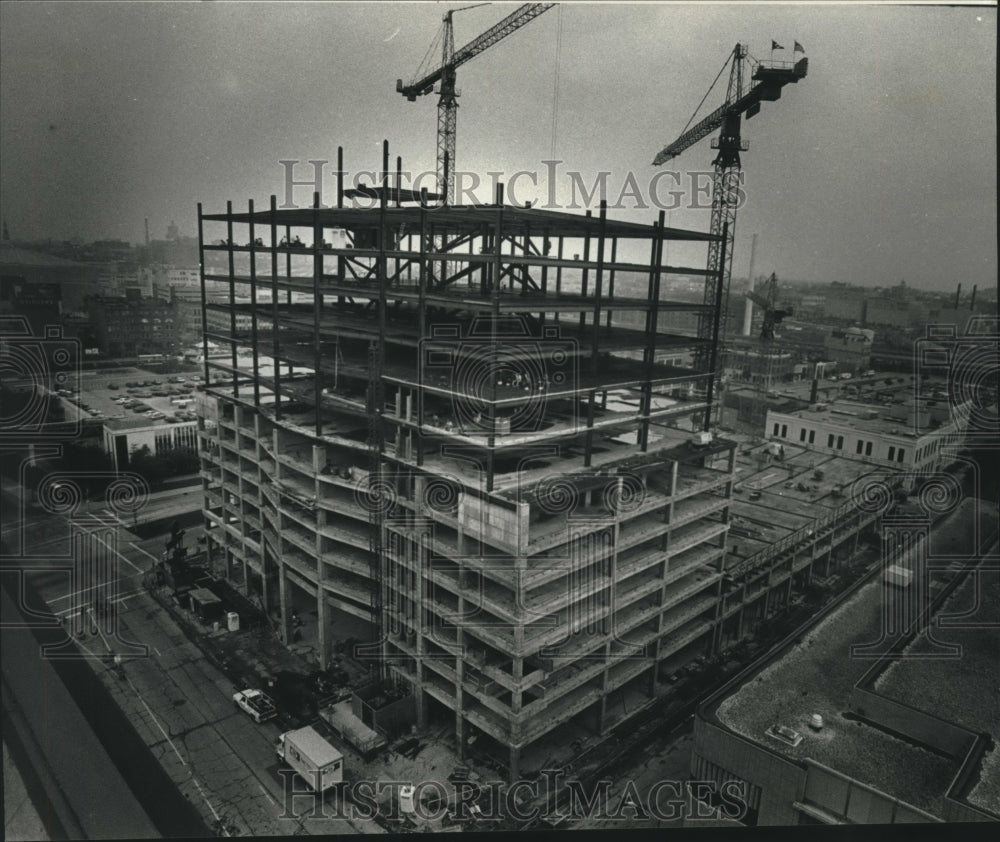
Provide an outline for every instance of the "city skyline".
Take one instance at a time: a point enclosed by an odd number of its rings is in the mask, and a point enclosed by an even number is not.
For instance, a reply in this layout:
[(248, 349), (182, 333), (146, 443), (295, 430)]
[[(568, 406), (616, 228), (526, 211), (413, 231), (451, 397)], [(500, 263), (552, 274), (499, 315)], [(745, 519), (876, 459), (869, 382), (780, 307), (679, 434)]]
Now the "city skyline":
[[(569, 2), (550, 12), (459, 70), (457, 169), (483, 177), (476, 199), (488, 202), (491, 171), (507, 183), (520, 171), (538, 172), (538, 190), (523, 176), (516, 199), (543, 203), (552, 196), (546, 161), (560, 160), (555, 202), (573, 205), (571, 172), (588, 189), (607, 171), (608, 201), (613, 206), (632, 176), (643, 189), (662, 170), (674, 170), (685, 184), (684, 206), (668, 210), (670, 225), (706, 231), (710, 212), (689, 184), (693, 173), (710, 173), (713, 153), (705, 140), (662, 169), (650, 166), (654, 153), (680, 133), (737, 40), (759, 58), (790, 60), (797, 41), (810, 59), (809, 76), (743, 126), (750, 147), (743, 157), (747, 200), (738, 217), (733, 275), (748, 275), (751, 235), (759, 234), (755, 273), (822, 283), (833, 281), (942, 290), (996, 283), (995, 91), (978, 81), (995, 77), (996, 7), (690, 6), (659, 3), (617, 7)], [(351, 174), (380, 167), (383, 137), (412, 173), (434, 171), (435, 96), (409, 103), (395, 92), (395, 79), (412, 77), (440, 25), (442, 6), (434, 4), (35, 4), (2, 6), (2, 214), (16, 240), (114, 237), (141, 244), (146, 217), (154, 240), (175, 220), (182, 234), (193, 234), (197, 203), (229, 198), (237, 204), (286, 196), (285, 160), (301, 161), (294, 178), (309, 179), (312, 160), (326, 160), (324, 202), (334, 194), (337, 145)], [(461, 46), (514, 8), (500, 3), (455, 15), (456, 46)], [(645, 191), (646, 208), (627, 195), (616, 216), (648, 223), (659, 211)], [(311, 188), (296, 187), (294, 201), (307, 205)], [(697, 115), (722, 102), (717, 88)], [(769, 53), (771, 38), (786, 48)]]

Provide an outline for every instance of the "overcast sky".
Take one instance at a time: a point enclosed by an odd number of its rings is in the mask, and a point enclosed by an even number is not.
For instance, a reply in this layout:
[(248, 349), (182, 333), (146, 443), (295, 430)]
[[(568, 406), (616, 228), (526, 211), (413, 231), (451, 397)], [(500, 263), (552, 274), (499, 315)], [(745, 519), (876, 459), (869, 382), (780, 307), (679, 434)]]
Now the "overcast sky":
[[(771, 38), (786, 47), (772, 57), (791, 61), (796, 40), (809, 58), (809, 75), (743, 125), (746, 203), (738, 215), (734, 276), (747, 274), (751, 234), (759, 234), (755, 274), (775, 272), (783, 278), (942, 288), (996, 284), (996, 7), (596, 4), (568, 3), (549, 11), (459, 69), (457, 169), (484, 176), (478, 199), (489, 200), (488, 172), (539, 171), (537, 189), (523, 175), (517, 183), (517, 201), (570, 203), (571, 170), (589, 187), (607, 170), (607, 199), (614, 205), (633, 175), (643, 197), (626, 196), (617, 217), (651, 222), (677, 185), (662, 179), (657, 195), (649, 189), (654, 154), (681, 132), (738, 41), (759, 59), (771, 59)], [(334, 167), (339, 144), (351, 173), (380, 167), (382, 138), (414, 174), (435, 169), (436, 96), (409, 103), (395, 91), (396, 78), (412, 79), (440, 27), (443, 11), (463, 3), (1, 3), (0, 8), (0, 136), (2, 213), (15, 239), (117, 237), (141, 243), (146, 216), (154, 238), (162, 238), (172, 218), (186, 234), (195, 234), (197, 201), (209, 212), (285, 196), (283, 160), (301, 159), (296, 177), (311, 177), (310, 159), (327, 159), (324, 201), (335, 199)], [(707, 204), (690, 190), (691, 172), (710, 172), (713, 154), (707, 138), (661, 169), (676, 171), (686, 192), (681, 205)], [(498, 3), (455, 14), (455, 46), (466, 43), (517, 6)], [(706, 230), (710, 211), (682, 206), (669, 212), (670, 225)], [(716, 88), (700, 115), (722, 103), (725, 88)], [(549, 175), (554, 119), (556, 178)], [(312, 199), (308, 186), (293, 195), (302, 206)]]

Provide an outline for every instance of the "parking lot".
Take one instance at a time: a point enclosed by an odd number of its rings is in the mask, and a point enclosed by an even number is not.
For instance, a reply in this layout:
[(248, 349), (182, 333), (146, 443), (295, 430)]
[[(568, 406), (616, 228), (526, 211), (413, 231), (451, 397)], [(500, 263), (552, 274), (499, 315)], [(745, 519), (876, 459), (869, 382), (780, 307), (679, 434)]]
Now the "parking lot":
[(81, 375), (78, 387), (67, 383), (66, 388), (58, 391), (68, 418), (74, 418), (76, 414), (101, 420), (115, 418), (143, 417), (166, 424), (194, 420), (194, 399), (196, 386), (202, 382), (202, 375), (187, 373), (166, 375), (153, 373), (139, 368), (130, 367), (108, 371), (85, 371)]

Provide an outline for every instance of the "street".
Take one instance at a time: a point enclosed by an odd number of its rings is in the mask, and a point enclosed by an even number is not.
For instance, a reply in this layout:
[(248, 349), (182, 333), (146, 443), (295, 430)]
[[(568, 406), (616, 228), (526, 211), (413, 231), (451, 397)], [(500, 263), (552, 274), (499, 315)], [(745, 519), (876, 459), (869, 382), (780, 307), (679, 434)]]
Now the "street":
[[(82, 633), (74, 644), (85, 655), (106, 691), (186, 799), (195, 806), (207, 825), (226, 835), (334, 834), (381, 831), (377, 825), (338, 818), (312, 817), (310, 799), (299, 799), (295, 806), (297, 818), (281, 818), (283, 784), (274, 750), (279, 728), (273, 722), (258, 726), (232, 704), (233, 685), (217, 671), (148, 593), (142, 582), (162, 547), (163, 535), (141, 541), (122, 525), (118, 527), (117, 575), (113, 603), (117, 634), (105, 634), (107, 618), (97, 618), (90, 606), (89, 591), (105, 587), (103, 583), (72, 590), (68, 564), (70, 525), (65, 517), (42, 514), (29, 507), (24, 524), (5, 522), (4, 544), (13, 548), (21, 538), (24, 555), (39, 557), (30, 578), (46, 607), (70, 630), (79, 622)], [(153, 503), (160, 510), (174, 506), (186, 495), (174, 492)], [(7, 484), (2, 491), (6, 511), (16, 504), (17, 489)], [(116, 653), (127, 652), (119, 678), (111, 660)], [(146, 657), (136, 657), (129, 643), (147, 647)]]

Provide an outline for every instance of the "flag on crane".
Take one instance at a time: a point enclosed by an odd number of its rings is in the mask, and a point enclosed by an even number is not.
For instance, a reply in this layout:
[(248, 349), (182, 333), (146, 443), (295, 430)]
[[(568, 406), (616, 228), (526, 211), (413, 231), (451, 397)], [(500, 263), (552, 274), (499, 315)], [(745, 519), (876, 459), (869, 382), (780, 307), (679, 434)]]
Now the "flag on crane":
[(795, 41), (794, 44), (794, 52), (800, 52), (804, 53), (805, 52), (803, 47), (802, 46), (799, 42)]
[(780, 49), (784, 49), (784, 47), (777, 42), (773, 40), (772, 41), (772, 50)]

